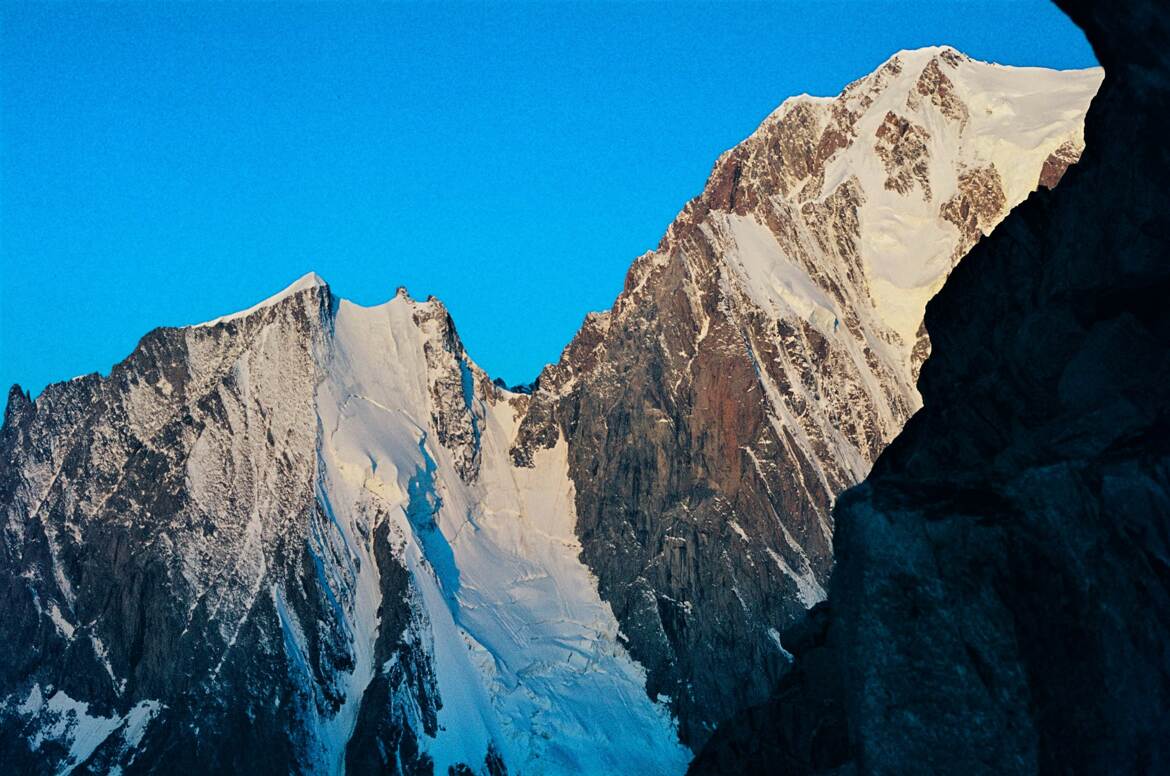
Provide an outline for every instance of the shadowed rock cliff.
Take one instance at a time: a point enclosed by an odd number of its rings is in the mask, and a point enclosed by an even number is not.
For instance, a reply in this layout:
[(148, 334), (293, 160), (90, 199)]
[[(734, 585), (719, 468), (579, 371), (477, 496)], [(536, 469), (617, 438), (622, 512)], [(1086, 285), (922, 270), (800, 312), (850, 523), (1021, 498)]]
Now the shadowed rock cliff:
[(1170, 26), (1163, 4), (1142, 0), (1110, 4), (1063, 0), (1058, 3), (1086, 31), (1107, 76), (1086, 120), (1084, 156), (1055, 190), (1035, 193), (965, 257), (927, 309), (926, 325), (934, 348), (918, 383), (925, 404), (877, 462), (866, 482), (842, 496), (835, 510), (835, 569), (828, 602), (792, 641), (797, 664), (771, 699), (722, 727), (692, 766), (692, 773), (746, 772), (784, 764), (789, 772), (1150, 773), (1170, 771), (1170, 391), (1170, 199), (1165, 184), (1170, 168), (1164, 134), (1170, 106)]

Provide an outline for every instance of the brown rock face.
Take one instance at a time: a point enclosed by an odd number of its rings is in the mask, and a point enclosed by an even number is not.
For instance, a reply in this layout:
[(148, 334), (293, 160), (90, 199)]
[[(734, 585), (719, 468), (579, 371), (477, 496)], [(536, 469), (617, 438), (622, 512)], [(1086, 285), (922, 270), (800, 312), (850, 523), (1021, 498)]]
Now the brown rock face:
[(1003, 212), (1005, 204), (1002, 181), (994, 164), (962, 172), (958, 180), (958, 193), (943, 205), (941, 214), (966, 234), (982, 231), (989, 231), (994, 222)]
[(916, 183), (921, 187), (924, 198), (929, 200), (931, 195), (929, 176), (929, 153), (927, 145), (930, 136), (925, 129), (892, 112), (887, 113), (885, 119), (877, 131), (874, 149), (886, 169), (885, 187), (900, 194), (906, 194)]
[(1051, 189), (1057, 185), (1069, 167), (1080, 159), (1081, 149), (1077, 144), (1069, 142), (1062, 145), (1047, 158), (1042, 169), (1038, 185), (1040, 187)]
[[(1006, 200), (1002, 178), (993, 164), (962, 171), (958, 178), (958, 191), (940, 207), (940, 215), (960, 231), (961, 239), (956, 248), (956, 261), (964, 255), (982, 235), (989, 233), (1005, 212)], [(1045, 170), (1049, 163), (1046, 159)]]
[[(834, 99), (798, 98), (785, 103), (756, 133), (717, 161), (704, 193), (685, 207), (656, 250), (635, 260), (612, 311), (590, 317), (557, 364), (543, 372), (511, 452), (517, 465), (531, 464), (533, 451), (567, 438), (583, 558), (598, 577), (602, 597), (612, 605), (631, 652), (649, 671), (649, 692), (671, 697), (685, 742), (700, 745), (718, 721), (763, 698), (789, 664), (779, 633), (822, 598), (833, 561), (831, 508), (836, 494), (859, 480), (918, 405), (912, 382), (929, 343), (913, 340), (920, 318), (904, 334), (879, 311), (873, 284), (881, 281), (867, 240), (905, 240), (905, 251), (918, 251), (915, 235), (865, 226), (888, 208), (918, 207), (944, 231), (938, 254), (913, 254), (943, 273), (1007, 208), (995, 165), (973, 159), (945, 168), (933, 159), (924, 123), (940, 127), (957, 147), (976, 124), (959, 98), (962, 67), (983, 67), (947, 49), (898, 55)], [(1036, 175), (1046, 155), (1079, 130), (1071, 123), (1066, 136), (1052, 137), (1035, 155)], [(944, 203), (932, 199), (935, 185), (958, 192)], [(886, 104), (906, 105), (904, 116), (885, 109)]]
[(956, 52), (947, 51), (938, 57), (932, 60), (923, 71), (917, 82), (915, 90), (911, 92), (907, 100), (908, 106), (914, 109), (919, 98), (929, 99), (940, 111), (942, 116), (965, 125), (969, 118), (969, 112), (962, 100), (955, 92), (953, 83), (943, 72), (943, 68), (954, 69), (963, 61)]

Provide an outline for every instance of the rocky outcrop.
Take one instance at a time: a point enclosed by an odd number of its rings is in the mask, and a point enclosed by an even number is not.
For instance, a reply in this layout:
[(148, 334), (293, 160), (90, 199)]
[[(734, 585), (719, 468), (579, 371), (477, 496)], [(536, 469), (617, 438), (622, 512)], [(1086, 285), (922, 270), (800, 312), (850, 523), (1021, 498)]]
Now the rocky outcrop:
[(929, 133), (922, 127), (891, 111), (886, 116), (875, 134), (874, 150), (883, 163), (887, 176), (884, 182), (885, 188), (905, 195), (916, 185), (920, 187), (923, 198), (929, 200), (931, 196), (930, 181)]
[(1082, 150), (1078, 145), (1071, 143), (1065, 143), (1052, 153), (1045, 162), (1040, 174), (1039, 186), (1050, 189), (1054, 188), (1058, 184), (1069, 167), (1078, 161)]
[[(1064, 0), (1060, 3), (1085, 30), (1106, 70), (1106, 80), (1087, 117), (1084, 154), (1055, 190), (1035, 193), (963, 259), (927, 310), (926, 323), (934, 348), (918, 382), (924, 403), (863, 484), (845, 494), (836, 508), (836, 568), (822, 628), (824, 651), (814, 659), (802, 658), (768, 704), (726, 726), (692, 767), (695, 773), (733, 772), (766, 758), (797, 760), (796, 772), (834, 772), (841, 766), (868, 772), (1057, 773), (1163, 773), (1170, 769), (1170, 396), (1165, 389), (1170, 373), (1170, 202), (1164, 184), (1170, 168), (1164, 142), (1165, 119), (1170, 115), (1170, 24), (1160, 4), (1139, 0), (1110, 5)], [(826, 761), (807, 756), (823, 708), (841, 709), (837, 725), (848, 736)], [(755, 751), (741, 744), (750, 730), (763, 742)]]
[(922, 71), (914, 91), (908, 95), (907, 106), (916, 110), (918, 101), (923, 98), (930, 100), (947, 119), (965, 124), (969, 118), (969, 111), (965, 103), (957, 94), (953, 83), (944, 71), (956, 69), (962, 64), (962, 57), (955, 51), (946, 51), (929, 63)]
[[(1004, 215), (1006, 207), (1003, 180), (993, 163), (988, 165), (964, 170), (958, 176), (956, 193), (941, 206), (940, 215), (955, 226), (960, 232), (961, 237), (955, 251), (955, 260), (961, 259), (984, 234), (988, 234)], [(1050, 154), (1040, 175), (1042, 185), (1052, 159)], [(1062, 144), (1061, 149), (1065, 148), (1068, 144)]]
[[(442, 304), (433, 304), (414, 313), (414, 322), (426, 335), (424, 346), (428, 370), (433, 422), (439, 442), (455, 453), (457, 470), (464, 481), (474, 481), (478, 475), (480, 464), (480, 432), (476, 407), (476, 377), (469, 365), (452, 319)], [(495, 393), (489, 388), (484, 388), (490, 393)]]

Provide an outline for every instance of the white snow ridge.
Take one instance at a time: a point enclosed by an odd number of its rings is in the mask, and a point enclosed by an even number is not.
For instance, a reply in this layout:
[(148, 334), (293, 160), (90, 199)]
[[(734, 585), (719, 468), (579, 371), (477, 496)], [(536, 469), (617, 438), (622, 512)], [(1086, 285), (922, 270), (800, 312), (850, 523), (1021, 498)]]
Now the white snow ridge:
[[(370, 515), (389, 519), (398, 554), (410, 573), (429, 632), (418, 637), (428, 648), (442, 705), (437, 736), (422, 739), (438, 774), (458, 763), (481, 763), (490, 745), (516, 773), (681, 773), (689, 760), (665, 705), (647, 698), (644, 673), (617, 641), (618, 628), (610, 607), (601, 601), (592, 575), (578, 558), (573, 495), (564, 442), (539, 456), (534, 469), (514, 468), (508, 454), (518, 418), (519, 398), (492, 386), (485, 374), (460, 352), (442, 352), (446, 314), (437, 301), (418, 303), (401, 294), (383, 305), (367, 308), (340, 300), (321, 355), (324, 380), (318, 388), (320, 493), (350, 550), (359, 558), (353, 583), (351, 618), (357, 661), (342, 710), (322, 734), (325, 770), (339, 770), (362, 692), (377, 668), (372, 662), (379, 601)], [(443, 412), (465, 413), (477, 431), (470, 444), (478, 446), (479, 476), (464, 480), (455, 461), (467, 451), (442, 445), (432, 417)], [(428, 347), (460, 371), (465, 391), (452, 396), (432, 393), (428, 384), (437, 364)]]

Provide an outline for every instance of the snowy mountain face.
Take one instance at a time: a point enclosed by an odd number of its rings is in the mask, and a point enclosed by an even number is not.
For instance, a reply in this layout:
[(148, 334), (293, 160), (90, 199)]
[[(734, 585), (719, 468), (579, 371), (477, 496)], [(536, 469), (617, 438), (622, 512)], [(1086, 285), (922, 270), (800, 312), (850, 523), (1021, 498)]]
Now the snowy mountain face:
[(584, 560), (597, 575), (602, 597), (612, 605), (633, 657), (647, 668), (651, 692), (670, 697), (687, 743), (701, 745), (713, 723), (764, 697), (789, 660), (777, 634), (823, 596), (832, 564), (832, 504), (836, 495), (863, 478), (877, 456), (921, 403), (914, 382), (930, 346), (922, 329), (923, 308), (960, 256), (1042, 181), (1052, 186), (1082, 147), (1082, 117), (1102, 78), (1101, 70), (1066, 72), (996, 66), (971, 60), (950, 48), (902, 52), (833, 99), (798, 97), (786, 101), (748, 139), (719, 158), (704, 192), (684, 208), (657, 250), (637, 259), (611, 312), (590, 317), (558, 363), (544, 372), (513, 453), (518, 465), (557, 439), (567, 439)]
[(834, 99), (799, 97), (785, 102), (752, 136), (720, 158), (703, 194), (685, 207), (657, 250), (637, 259), (611, 312), (591, 315), (531, 397), (499, 389), (468, 357), (442, 304), (398, 295), (369, 309), (338, 299), (313, 275), (248, 311), (196, 326), (152, 331), (112, 373), (49, 386), (34, 402), (14, 388), (0, 435), (0, 636), (10, 647), (0, 660), (0, 760), (30, 772), (247, 771), (258, 773), (680, 773), (714, 724), (762, 697), (789, 662), (778, 632), (823, 596), (832, 561), (830, 508), (837, 493), (865, 475), (877, 454), (920, 404), (913, 381), (929, 347), (921, 328), (923, 307), (958, 258), (1037, 185), (1054, 186), (1081, 147), (1081, 120), (1101, 73), (1007, 68), (974, 62), (948, 48), (901, 53)]
[(365, 309), (336, 298), (311, 276), (263, 306), (204, 326), (156, 331), (108, 379), (90, 378), (50, 387), (33, 407), (15, 396), (5, 425), (5, 450), (13, 464), (5, 480), (7, 624), (13, 638), (38, 648), (5, 663), (4, 687), (21, 689), (8, 699), (5, 748), (64, 770), (84, 762), (99, 770), (170, 763), (184, 769), (277, 772), (446, 772), (455, 765), (488, 772), (592, 771), (678, 772), (688, 762), (667, 709), (646, 696), (644, 672), (617, 641), (618, 625), (579, 556), (565, 445), (540, 452), (530, 468), (515, 469), (507, 455), (524, 403), (500, 391), (467, 359), (446, 310), (436, 301), (417, 303), (401, 293), (385, 305)]

